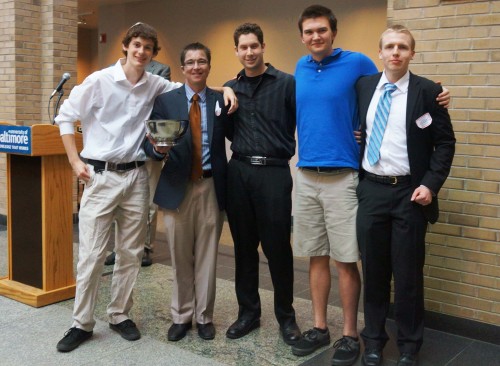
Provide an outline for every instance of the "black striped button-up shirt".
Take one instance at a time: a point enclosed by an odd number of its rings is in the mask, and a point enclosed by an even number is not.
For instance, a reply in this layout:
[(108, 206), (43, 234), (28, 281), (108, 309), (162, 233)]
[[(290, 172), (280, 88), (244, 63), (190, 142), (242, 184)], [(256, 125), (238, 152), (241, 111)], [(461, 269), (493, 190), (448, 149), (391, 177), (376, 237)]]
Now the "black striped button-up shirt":
[(295, 153), (296, 104), (295, 99), (295, 81), (293, 76), (275, 69), (272, 65), (266, 63), (267, 69), (262, 75), (255, 77), (247, 77), (243, 69), (235, 79), (229, 81), (224, 85), (231, 87), (238, 96), (239, 108), (231, 117), (227, 131), (227, 138), (232, 141), (231, 150), (241, 155), (254, 156), (262, 156), (285, 159), (290, 159)]

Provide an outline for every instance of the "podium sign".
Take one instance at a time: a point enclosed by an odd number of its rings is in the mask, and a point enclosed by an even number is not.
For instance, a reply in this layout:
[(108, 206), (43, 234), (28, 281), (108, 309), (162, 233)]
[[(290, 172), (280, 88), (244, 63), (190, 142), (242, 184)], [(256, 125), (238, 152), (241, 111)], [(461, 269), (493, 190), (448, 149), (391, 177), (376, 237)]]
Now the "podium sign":
[[(7, 152), (8, 223), (8, 243), (9, 269), (7, 278), (0, 279), (0, 294), (33, 306), (38, 307), (74, 297), (75, 283), (73, 271), (73, 173), (63, 146), (58, 127), (50, 125), (17, 126), (0, 124), (0, 152)], [(82, 146), (81, 134), (76, 134), (77, 147), (81, 150)]]
[(10, 153), (14, 153), (31, 154), (31, 131), (30, 127), (24, 126), (18, 126), (0, 125), (0, 152)]

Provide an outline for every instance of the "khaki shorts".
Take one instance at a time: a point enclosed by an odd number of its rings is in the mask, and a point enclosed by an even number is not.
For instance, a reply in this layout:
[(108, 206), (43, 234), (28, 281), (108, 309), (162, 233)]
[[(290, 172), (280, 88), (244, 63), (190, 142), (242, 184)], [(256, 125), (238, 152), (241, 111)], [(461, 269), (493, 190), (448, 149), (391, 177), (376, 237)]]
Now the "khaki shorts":
[(359, 252), (356, 234), (356, 217), (358, 205), (356, 190), (358, 183), (358, 171), (350, 170), (332, 173), (319, 173), (299, 168), (296, 175), (296, 191), (294, 204), (293, 235), (294, 256), (329, 256), (337, 261), (345, 263), (352, 263), (359, 261)]

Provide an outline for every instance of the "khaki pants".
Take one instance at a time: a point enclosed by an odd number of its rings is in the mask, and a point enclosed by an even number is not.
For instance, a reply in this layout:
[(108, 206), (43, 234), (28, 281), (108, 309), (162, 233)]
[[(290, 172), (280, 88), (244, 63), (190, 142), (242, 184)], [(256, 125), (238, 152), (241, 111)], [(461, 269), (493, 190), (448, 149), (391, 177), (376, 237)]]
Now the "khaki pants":
[(174, 323), (190, 323), (194, 317), (197, 323), (204, 324), (212, 322), (214, 308), (216, 284), (216, 266), (218, 245), (222, 230), (223, 216), (218, 206), (213, 179), (209, 178), (193, 183), (188, 183), (184, 200), (178, 210), (162, 210), (172, 261), (172, 266), (174, 278), (172, 289), (172, 298), (171, 305), (172, 319)]
[(91, 179), (86, 185), (82, 198), (79, 216), (79, 256), (77, 268), (76, 291), (72, 326), (88, 331), (92, 330), (95, 324), (94, 315), (97, 293), (106, 254), (106, 248), (111, 232), (112, 223), (115, 219), (118, 225), (117, 235), (117, 241), (115, 245), (116, 259), (111, 286), (111, 301), (108, 306), (107, 311), (110, 323), (116, 324), (128, 319), (128, 314), (132, 306), (132, 292), (141, 263), (146, 233), (145, 221), (148, 213), (149, 195), (148, 174), (145, 166), (124, 172), (114, 172), (106, 171), (95, 174), (93, 170), (93, 166), (89, 165), (91, 172)]

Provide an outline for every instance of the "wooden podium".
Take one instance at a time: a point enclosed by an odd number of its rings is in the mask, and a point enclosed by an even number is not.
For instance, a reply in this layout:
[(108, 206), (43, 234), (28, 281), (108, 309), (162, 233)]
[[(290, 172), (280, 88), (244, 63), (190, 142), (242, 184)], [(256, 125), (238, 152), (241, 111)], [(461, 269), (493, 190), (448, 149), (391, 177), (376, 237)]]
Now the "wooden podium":
[[(67, 158), (58, 127), (46, 124), (27, 126), (0, 124), (0, 152), (7, 153), (8, 246), (8, 277), (0, 279), (0, 294), (29, 305), (39, 307), (75, 297), (75, 283), (73, 271), (73, 173)], [(78, 150), (82, 150), (82, 137), (80, 133), (75, 133)], [(3, 141), (14, 142), (11, 146)]]

